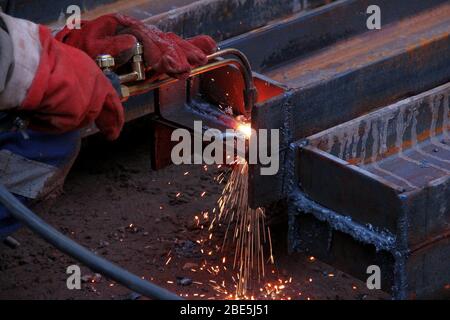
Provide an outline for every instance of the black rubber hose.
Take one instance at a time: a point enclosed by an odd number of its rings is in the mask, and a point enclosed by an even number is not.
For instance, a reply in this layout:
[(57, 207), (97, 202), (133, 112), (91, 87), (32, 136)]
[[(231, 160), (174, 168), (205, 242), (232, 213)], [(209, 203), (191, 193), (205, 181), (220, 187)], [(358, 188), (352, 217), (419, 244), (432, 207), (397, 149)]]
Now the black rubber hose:
[(21, 222), (58, 249), (74, 258), (87, 266), (91, 269), (113, 280), (138, 293), (153, 299), (164, 300), (182, 300), (179, 296), (163, 288), (144, 280), (107, 260), (98, 256), (69, 238), (59, 232), (44, 221), (26, 207), (9, 192), (4, 186), (0, 184), (0, 201), (10, 212), (12, 216)]

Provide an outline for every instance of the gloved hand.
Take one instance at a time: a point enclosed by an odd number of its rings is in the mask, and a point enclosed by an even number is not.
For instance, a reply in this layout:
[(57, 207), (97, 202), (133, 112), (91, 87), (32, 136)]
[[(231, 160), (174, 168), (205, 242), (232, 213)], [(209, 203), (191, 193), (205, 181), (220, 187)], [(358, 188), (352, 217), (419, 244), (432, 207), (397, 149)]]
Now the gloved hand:
[(18, 107), (18, 110), (30, 116), (30, 125), (32, 129), (53, 133), (63, 133), (87, 126), (94, 121), (100, 131), (104, 133), (108, 139), (117, 139), (124, 122), (124, 111), (117, 93), (109, 81), (89, 56), (77, 49), (59, 42), (52, 37), (50, 30), (43, 26), (37, 25), (25, 20), (19, 19), (0, 13), (11, 37), (14, 51), (14, 65), (11, 76), (3, 92), (0, 93), (0, 104), (3, 109)]
[(83, 21), (79, 30), (71, 30), (66, 27), (56, 35), (56, 39), (82, 50), (94, 59), (100, 54), (111, 54), (115, 59), (118, 66), (122, 65), (131, 59), (136, 41), (141, 42), (144, 48), (144, 59), (147, 69), (153, 69), (158, 75), (165, 74), (178, 78), (185, 78), (192, 68), (206, 64), (208, 55), (216, 51), (217, 47), (213, 39), (208, 36), (198, 36), (188, 40), (184, 40), (173, 33), (165, 33), (154, 26), (148, 25), (130, 17), (119, 14), (104, 15), (92, 21)]

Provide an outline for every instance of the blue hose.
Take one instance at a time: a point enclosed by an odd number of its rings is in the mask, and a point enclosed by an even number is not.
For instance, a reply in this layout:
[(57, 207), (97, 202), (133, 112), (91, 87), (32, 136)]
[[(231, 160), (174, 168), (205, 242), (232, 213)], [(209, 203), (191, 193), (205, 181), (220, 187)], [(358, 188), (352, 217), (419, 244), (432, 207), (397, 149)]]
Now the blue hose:
[(179, 296), (163, 288), (144, 280), (137, 276), (105, 259), (96, 255), (89, 250), (62, 234), (44, 221), (26, 207), (11, 194), (4, 186), (0, 184), (0, 201), (10, 212), (13, 217), (20, 221), (34, 232), (61, 251), (71, 256), (93, 270), (115, 281), (136, 292), (152, 299), (163, 300), (182, 300)]

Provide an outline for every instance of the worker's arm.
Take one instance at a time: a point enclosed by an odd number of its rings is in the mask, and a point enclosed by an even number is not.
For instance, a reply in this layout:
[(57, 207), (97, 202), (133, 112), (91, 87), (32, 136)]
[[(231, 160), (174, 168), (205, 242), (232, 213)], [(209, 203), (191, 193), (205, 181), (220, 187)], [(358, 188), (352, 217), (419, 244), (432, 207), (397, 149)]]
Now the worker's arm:
[[(13, 62), (13, 58), (12, 41), (4, 26), (0, 22), (0, 93), (4, 91), (7, 82), (10, 75), (12, 71)], [(0, 105), (0, 111), (4, 106)]]
[(95, 121), (98, 127), (109, 139), (117, 138), (124, 121), (123, 111), (119, 98), (111, 84), (93, 61), (99, 54), (108, 53), (114, 56), (118, 65), (124, 64), (131, 58), (137, 41), (144, 45), (144, 58), (147, 69), (153, 71), (153, 76), (166, 74), (179, 78), (185, 78), (192, 68), (205, 64), (208, 55), (216, 50), (216, 43), (209, 36), (199, 36), (185, 41), (173, 33), (165, 33), (156, 28), (129, 17), (118, 14), (106, 15), (91, 21), (83, 21), (81, 29), (70, 30), (66, 28), (59, 32), (54, 40), (47, 28), (25, 20), (19, 19), (0, 13), (0, 19), (4, 24), (12, 45), (13, 59), (3, 90), (0, 94), (0, 109), (18, 108), (21, 112), (28, 112), (32, 118), (32, 127), (39, 130), (57, 133), (67, 132), (87, 125)]
[(0, 13), (0, 18), (3, 26), (2, 39), (10, 49), (3, 50), (3, 41), (1, 54), (9, 55), (9, 59), (1, 62), (2, 69), (0, 78), (3, 82), (0, 94), (0, 110), (16, 109), (27, 115), (31, 121), (31, 128), (50, 133), (65, 133), (86, 126), (94, 121), (98, 128), (110, 139), (115, 139), (119, 134), (124, 122), (124, 113), (118, 94), (109, 81), (96, 65), (94, 61), (82, 51), (62, 43), (53, 38), (49, 29), (41, 25)]
[(0, 64), (0, 109), (5, 110), (17, 107), (21, 101), (25, 99), (26, 93), (31, 84), (38, 65), (39, 49), (38, 43), (28, 35), (38, 31), (36, 25), (23, 23), (23, 20), (18, 20), (14, 27), (18, 30), (21, 30), (22, 36), (16, 39), (13, 38), (7, 23), (3, 18), (4, 14), (0, 13), (0, 37), (1, 41), (0, 52), (1, 57)]

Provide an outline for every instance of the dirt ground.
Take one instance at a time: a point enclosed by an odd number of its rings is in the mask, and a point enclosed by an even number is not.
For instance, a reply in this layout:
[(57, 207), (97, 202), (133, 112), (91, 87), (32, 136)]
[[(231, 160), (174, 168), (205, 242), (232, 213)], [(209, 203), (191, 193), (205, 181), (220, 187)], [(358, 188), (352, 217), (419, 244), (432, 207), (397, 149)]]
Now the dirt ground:
[[(42, 203), (35, 209), (43, 218), (62, 232), (98, 254), (133, 272), (189, 299), (225, 299), (234, 293), (233, 278), (237, 275), (232, 266), (233, 252), (215, 252), (222, 245), (221, 232), (214, 233), (210, 241), (207, 228), (213, 209), (223, 187), (214, 178), (220, 169), (216, 167), (190, 166), (173, 166), (157, 172), (150, 169), (150, 138), (146, 128), (147, 120), (143, 120), (127, 129), (119, 141), (110, 144), (96, 137), (90, 138), (85, 142), (80, 156), (67, 181), (63, 193)], [(22, 245), (14, 250), (0, 245), (0, 299), (143, 299), (131, 291), (82, 267), (83, 282), (81, 290), (68, 290), (66, 284), (66, 268), (77, 262), (52, 247), (25, 228), (15, 235)], [(363, 283), (312, 258), (301, 254), (286, 255), (286, 223), (281, 223), (271, 229), (274, 246), (275, 266), (267, 265), (267, 276), (254, 290), (252, 295), (258, 299), (386, 299), (385, 293), (368, 291)]]

